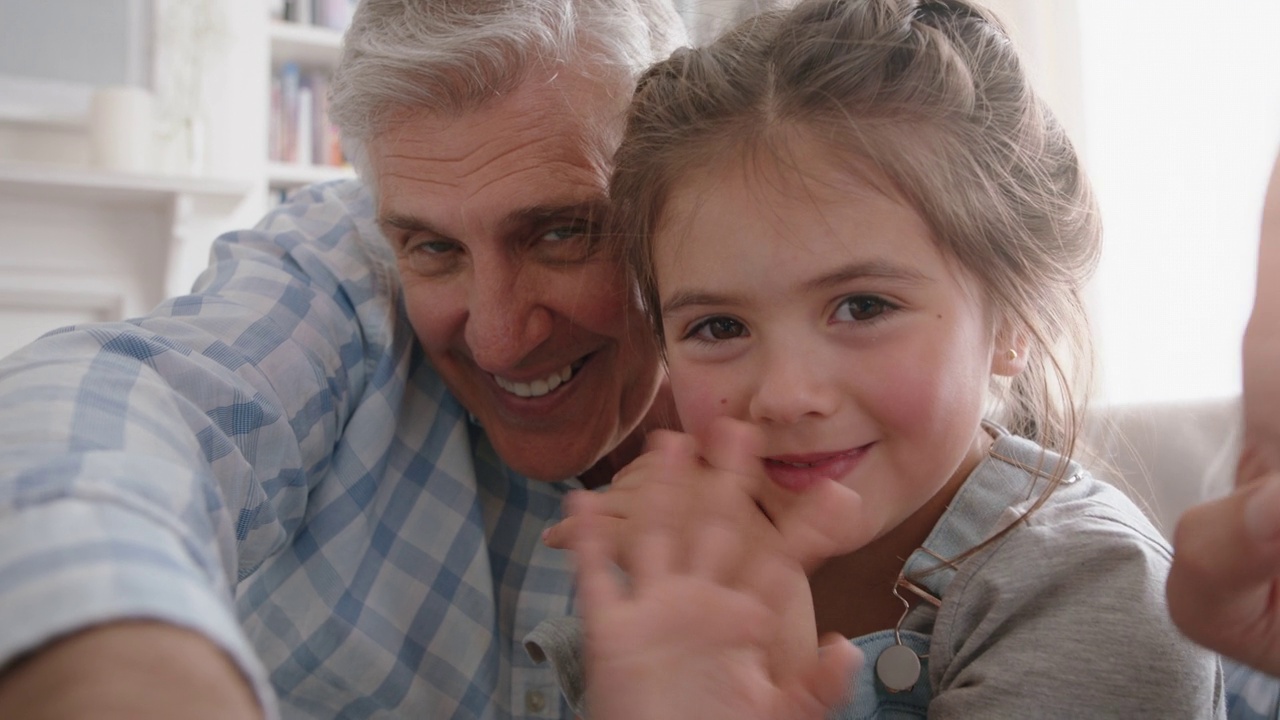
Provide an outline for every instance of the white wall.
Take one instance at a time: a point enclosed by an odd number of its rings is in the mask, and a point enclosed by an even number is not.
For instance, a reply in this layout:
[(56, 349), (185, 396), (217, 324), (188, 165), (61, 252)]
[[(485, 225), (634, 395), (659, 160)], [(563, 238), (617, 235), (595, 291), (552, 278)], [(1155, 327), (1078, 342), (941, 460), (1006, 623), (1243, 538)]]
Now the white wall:
[(1212, 397), (1240, 392), (1240, 339), (1252, 300), (1257, 235), (1265, 184), (1280, 138), (1280, 6), (1275, 0), (1232, 0), (1211, 4), (1196, 0), (1166, 0), (1158, 4), (1092, 0), (1080, 0), (1084, 156), (1100, 196), (1106, 230), (1104, 257), (1093, 290), (1092, 311), (1101, 358), (1103, 399), (1117, 402)]
[[(0, 0), (0, 356), (57, 325), (84, 320), (122, 318), (144, 313), (166, 296), (185, 292), (207, 261), (209, 243), (222, 231), (255, 223), (265, 209), (266, 113), (268, 90), (267, 19), (263, 5), (253, 0)], [(89, 98), (100, 85), (121, 83), (149, 86), (156, 90), (156, 108), (153, 162), (141, 172), (94, 166), (91, 161)], [(188, 95), (178, 85), (191, 76), (202, 78), (198, 93)], [(183, 124), (175, 109), (185, 100), (195, 121)], [(87, 72), (84, 60), (102, 64), (104, 73)]]
[(95, 85), (131, 84), (145, 86), (149, 84), (150, 70), (147, 65), (148, 49), (149, 2), (145, 0), (0, 0), (0, 74), (33, 77), (65, 82)]
[(1097, 399), (1108, 404), (1208, 398), (1237, 394), (1240, 388), (1240, 339), (1252, 300), (1257, 232), (1264, 186), (1280, 140), (1280, 5), (1276, 0), (1166, 0), (1157, 4), (1115, 0), (987, 0), (987, 4), (1002, 18), (1019, 46), (1037, 89), (1055, 110), (1078, 147), (1098, 194), (1105, 226), (1104, 255), (1088, 297), (1098, 354)]

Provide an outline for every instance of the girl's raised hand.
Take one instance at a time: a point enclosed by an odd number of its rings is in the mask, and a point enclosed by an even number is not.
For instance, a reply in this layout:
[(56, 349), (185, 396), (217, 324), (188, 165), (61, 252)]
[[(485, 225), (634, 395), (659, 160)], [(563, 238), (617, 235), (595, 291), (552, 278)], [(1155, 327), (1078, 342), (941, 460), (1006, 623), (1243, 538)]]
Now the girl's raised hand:
[[(854, 551), (870, 541), (873, 524), (863, 521), (864, 508), (859, 494), (835, 482), (819, 483), (802, 494), (784, 490), (770, 481), (759, 458), (763, 441), (758, 429), (746, 423), (721, 417), (712, 423), (708, 436), (700, 442), (688, 434), (661, 430), (650, 435), (648, 450), (616, 475), (608, 490), (603, 493), (602, 530), (607, 555), (627, 570), (634, 535), (645, 527), (634, 522), (639, 493), (654, 483), (682, 479), (688, 498), (671, 508), (680, 526), (696, 525), (704, 514), (714, 511), (736, 519), (747, 538), (777, 548), (810, 570), (826, 559)], [(544, 532), (544, 543), (562, 549), (569, 547), (580, 522), (571, 516)]]
[(788, 632), (787, 606), (792, 599), (786, 589), (804, 576), (794, 562), (781, 553), (759, 552), (740, 543), (735, 528), (725, 526), (719, 516), (693, 529), (679, 528), (673, 522), (675, 494), (649, 493), (636, 512), (649, 520), (634, 539), (630, 580), (625, 586), (614, 573), (609, 557), (603, 497), (579, 492), (571, 500), (571, 513), (580, 523), (571, 543), (578, 562), (579, 605), (586, 626), (587, 706), (593, 720), (730, 720), (817, 720), (844, 700), (850, 678), (862, 661), (857, 649), (841, 638), (833, 637), (820, 653), (815, 648), (777, 669), (770, 660), (779, 634)]
[[(620, 473), (606, 492), (589, 494), (592, 512), (589, 516), (570, 509), (569, 517), (555, 530), (566, 534), (571, 548), (589, 518), (593, 535), (607, 557), (630, 575), (642, 575), (650, 537), (670, 538), (675, 548), (688, 553), (689, 564), (712, 560), (718, 581), (733, 585), (751, 558), (776, 556), (791, 561), (776, 568), (773, 609), (780, 618), (780, 630), (767, 642), (767, 663), (780, 672), (813, 655), (818, 643), (811, 595), (804, 569), (785, 549), (776, 528), (754, 500), (750, 488), (769, 481), (755, 456), (761, 440), (755, 429), (739, 423), (715, 439), (722, 445), (713, 451), (728, 468), (707, 464), (691, 436), (670, 432), (652, 435), (647, 452)], [(731, 556), (717, 555), (698, 546), (708, 537), (729, 539), (738, 552)], [(705, 606), (702, 612), (715, 613)]]
[[(821, 483), (802, 494), (785, 491), (769, 480), (759, 456), (764, 441), (758, 429), (748, 424), (721, 418), (715, 422), (702, 446), (687, 434), (664, 432), (651, 435), (648, 451), (617, 475), (607, 492), (592, 494), (594, 533), (605, 555), (629, 574), (637, 573), (645, 547), (643, 539), (658, 531), (674, 539), (675, 546), (693, 553), (708, 527), (731, 538), (747, 557), (777, 555), (790, 561), (793, 577), (779, 584), (774, 607), (784, 629), (768, 642), (768, 665), (779, 672), (812, 655), (818, 641), (806, 571), (826, 558), (854, 550), (866, 541), (860, 496), (833, 482)], [(547, 532), (546, 542), (553, 547), (573, 547), (586, 516), (571, 512), (567, 519)]]

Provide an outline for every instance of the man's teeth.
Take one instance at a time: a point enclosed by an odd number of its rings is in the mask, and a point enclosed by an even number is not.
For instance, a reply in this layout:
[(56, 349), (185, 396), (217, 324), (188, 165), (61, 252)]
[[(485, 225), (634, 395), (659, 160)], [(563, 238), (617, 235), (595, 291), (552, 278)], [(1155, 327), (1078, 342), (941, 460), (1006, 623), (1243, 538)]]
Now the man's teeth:
[(503, 389), (522, 398), (540, 397), (549, 393), (571, 378), (573, 374), (573, 365), (567, 365), (546, 378), (526, 383), (510, 381), (495, 375), (493, 377), (496, 383)]

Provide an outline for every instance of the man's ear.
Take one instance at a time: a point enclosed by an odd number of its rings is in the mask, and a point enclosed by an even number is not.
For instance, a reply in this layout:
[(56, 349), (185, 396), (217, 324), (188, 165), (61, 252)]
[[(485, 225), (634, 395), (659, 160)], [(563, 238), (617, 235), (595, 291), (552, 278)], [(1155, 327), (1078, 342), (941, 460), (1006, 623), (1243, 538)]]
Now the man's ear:
[(1005, 327), (996, 333), (991, 368), (992, 373), (999, 376), (1012, 377), (1018, 375), (1027, 366), (1030, 344), (1026, 332)]

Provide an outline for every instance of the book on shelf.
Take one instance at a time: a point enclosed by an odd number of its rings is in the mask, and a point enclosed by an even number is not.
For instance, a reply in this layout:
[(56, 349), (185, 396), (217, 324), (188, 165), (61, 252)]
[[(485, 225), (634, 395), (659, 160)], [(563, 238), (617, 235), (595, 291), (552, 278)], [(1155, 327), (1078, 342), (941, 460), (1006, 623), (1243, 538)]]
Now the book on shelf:
[(268, 0), (272, 17), (288, 22), (324, 27), (340, 31), (345, 30), (350, 23), (353, 12), (358, 0)]
[(328, 72), (303, 68), (296, 63), (288, 62), (282, 64), (271, 80), (271, 115), (269, 125), (269, 160), (280, 163), (340, 167), (348, 163), (342, 151), (338, 133), (329, 116), (328, 94), (330, 81)]

